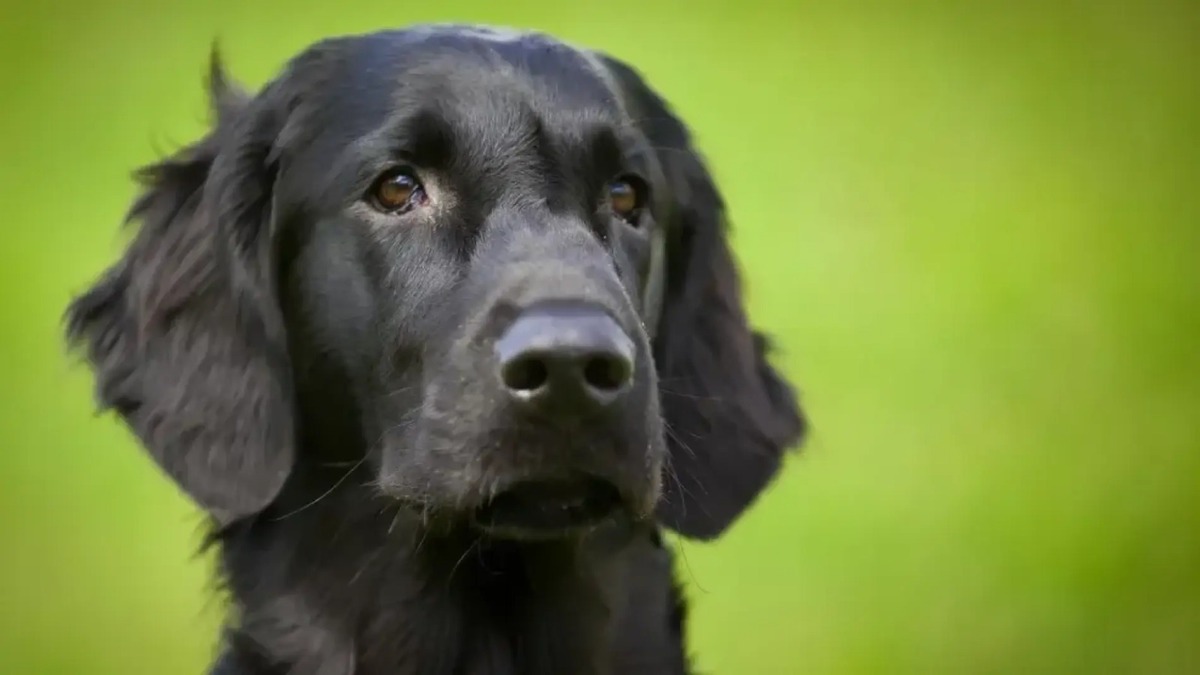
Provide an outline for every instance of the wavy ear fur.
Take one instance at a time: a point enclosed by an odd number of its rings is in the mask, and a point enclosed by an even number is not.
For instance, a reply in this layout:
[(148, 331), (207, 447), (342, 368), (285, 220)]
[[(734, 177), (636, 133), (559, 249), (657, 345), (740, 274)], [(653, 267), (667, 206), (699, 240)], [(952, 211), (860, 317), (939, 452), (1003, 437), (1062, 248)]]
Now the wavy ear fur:
[(658, 516), (668, 526), (686, 536), (703, 539), (716, 538), (744, 512), (778, 472), (785, 449), (799, 443), (807, 425), (791, 387), (767, 360), (768, 340), (750, 327), (743, 304), (739, 274), (727, 240), (725, 207), (719, 191), (682, 122), (632, 68), (614, 59), (604, 58), (633, 117), (655, 147), (673, 193), (676, 211), (667, 218), (666, 295), (654, 348), (659, 377), (663, 413), (668, 427), (669, 459)]
[(162, 469), (222, 526), (264, 509), (276, 496), (291, 469), (295, 436), (286, 342), (274, 291), (268, 219), (272, 174), (269, 164), (273, 120), (255, 108), (258, 103), (228, 83), (214, 49), (210, 81), (214, 128), (203, 140), (136, 173), (144, 189), (127, 216), (141, 225), (120, 260), (68, 307), (67, 332), (70, 345), (83, 350), (96, 374), (99, 406), (114, 410), (131, 428)]

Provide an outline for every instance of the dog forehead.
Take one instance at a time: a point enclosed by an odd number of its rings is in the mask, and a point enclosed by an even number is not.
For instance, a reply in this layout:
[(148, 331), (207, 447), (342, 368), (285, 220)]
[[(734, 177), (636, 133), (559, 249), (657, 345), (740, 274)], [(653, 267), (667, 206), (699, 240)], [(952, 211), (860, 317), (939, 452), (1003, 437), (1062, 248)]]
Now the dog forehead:
[(339, 62), (348, 94), (383, 99), (395, 106), (466, 103), (490, 97), (511, 100), (521, 99), (539, 110), (587, 110), (611, 113), (622, 108), (607, 71), (596, 56), (543, 33), (479, 26), (436, 24), (363, 35), (350, 41), (348, 51)]
[(294, 61), (287, 87), (297, 95), (280, 143), (310, 175), (322, 175), (330, 164), (353, 164), (403, 144), (415, 120), (435, 118), (451, 133), (462, 155), (484, 158), (530, 150), (528, 130), (539, 127), (560, 141), (577, 147), (597, 129), (628, 127), (620, 97), (599, 57), (541, 33), (456, 25), (429, 25), (336, 38), (314, 46)]

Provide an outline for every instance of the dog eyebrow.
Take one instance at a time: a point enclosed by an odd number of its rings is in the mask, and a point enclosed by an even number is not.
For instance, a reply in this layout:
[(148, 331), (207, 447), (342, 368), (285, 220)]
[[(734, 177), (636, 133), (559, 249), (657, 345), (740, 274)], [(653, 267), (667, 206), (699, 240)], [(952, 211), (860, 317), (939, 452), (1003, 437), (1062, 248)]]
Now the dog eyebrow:
[(455, 134), (451, 125), (436, 109), (422, 108), (412, 112), (405, 112), (393, 117), (381, 127), (355, 141), (348, 150), (333, 162), (334, 175), (345, 176), (354, 193), (364, 191), (379, 173), (400, 163), (409, 163), (421, 168), (445, 170), (451, 159), (455, 144)]
[(623, 169), (626, 162), (624, 147), (614, 129), (608, 125), (593, 127), (588, 134), (588, 146), (592, 164), (600, 174), (614, 174)]
[(398, 123), (389, 124), (384, 136), (392, 154), (420, 166), (442, 169), (453, 151), (455, 134), (450, 124), (441, 111), (426, 107), (401, 118)]

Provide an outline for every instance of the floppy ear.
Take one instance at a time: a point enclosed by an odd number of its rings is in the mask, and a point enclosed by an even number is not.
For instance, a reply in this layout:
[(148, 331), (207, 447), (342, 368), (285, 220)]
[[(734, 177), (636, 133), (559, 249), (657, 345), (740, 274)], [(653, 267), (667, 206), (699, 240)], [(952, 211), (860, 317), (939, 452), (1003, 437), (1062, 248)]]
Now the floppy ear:
[(68, 338), (72, 346), (83, 350), (95, 372), (100, 407), (114, 410), (128, 424), (162, 469), (222, 526), (263, 509), (278, 493), (291, 468), (294, 439), (291, 385), (281, 315), (275, 302), (268, 222), (272, 176), (268, 164), (271, 121), (254, 110), (255, 103), (227, 83), (214, 52), (210, 84), (215, 121), (213, 130), (201, 141), (137, 172), (144, 189), (127, 217), (141, 225), (121, 259), (67, 310)]
[(668, 429), (669, 462), (664, 474), (664, 497), (658, 509), (659, 518), (669, 527), (688, 537), (711, 539), (721, 534), (755, 499), (777, 473), (785, 449), (799, 443), (806, 425), (792, 388), (767, 360), (768, 340), (750, 327), (743, 304), (739, 275), (728, 243), (724, 203), (685, 126), (631, 68), (610, 58), (605, 60), (619, 84), (628, 112), (654, 146), (672, 192), (674, 212), (667, 215), (665, 289), (654, 348), (660, 383), (661, 406)]

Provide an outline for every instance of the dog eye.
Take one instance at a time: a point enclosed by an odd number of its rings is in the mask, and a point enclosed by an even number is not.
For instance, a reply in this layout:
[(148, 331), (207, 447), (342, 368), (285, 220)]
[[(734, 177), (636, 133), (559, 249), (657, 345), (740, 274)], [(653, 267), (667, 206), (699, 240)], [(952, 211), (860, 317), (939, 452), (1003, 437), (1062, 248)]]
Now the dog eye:
[(370, 191), (369, 200), (373, 206), (379, 210), (393, 214), (406, 212), (413, 207), (424, 204), (427, 198), (423, 186), (410, 168), (397, 168), (384, 173), (374, 184)]
[(607, 200), (609, 208), (613, 214), (625, 220), (631, 224), (636, 224), (637, 218), (645, 200), (645, 188), (641, 181), (635, 177), (628, 176), (617, 179), (609, 183), (607, 191)]

